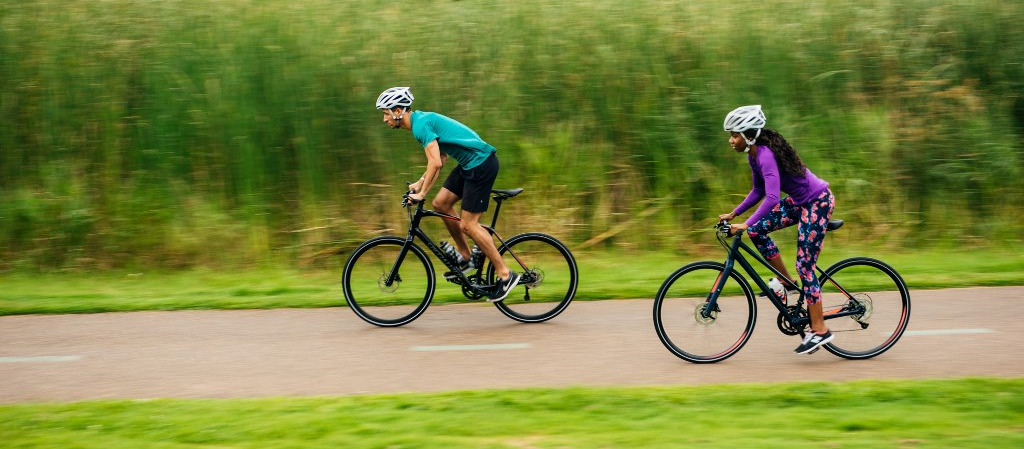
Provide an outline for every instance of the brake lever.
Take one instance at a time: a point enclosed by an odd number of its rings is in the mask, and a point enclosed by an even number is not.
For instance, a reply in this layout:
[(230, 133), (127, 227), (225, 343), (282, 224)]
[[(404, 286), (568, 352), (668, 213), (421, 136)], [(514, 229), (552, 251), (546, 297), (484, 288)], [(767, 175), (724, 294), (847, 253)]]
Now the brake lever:
[[(408, 207), (417, 203), (411, 199), (410, 195), (417, 192), (413, 189), (409, 189), (404, 195), (401, 203), (402, 207)], [(407, 183), (407, 187), (410, 183)]]
[(719, 233), (723, 233), (727, 236), (732, 236), (731, 231), (731, 226), (728, 221), (723, 219), (718, 222), (714, 227)]

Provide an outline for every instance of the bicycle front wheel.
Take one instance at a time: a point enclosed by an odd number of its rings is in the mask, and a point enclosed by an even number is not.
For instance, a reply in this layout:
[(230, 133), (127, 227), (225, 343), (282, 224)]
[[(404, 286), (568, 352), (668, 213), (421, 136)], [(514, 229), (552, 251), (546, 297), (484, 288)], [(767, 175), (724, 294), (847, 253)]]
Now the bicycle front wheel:
[(435, 290), (435, 277), (433, 267), (424, 251), (414, 244), (410, 244), (401, 261), (394, 281), (389, 284), (386, 280), (402, 254), (405, 242), (403, 238), (388, 236), (371, 239), (353, 251), (343, 270), (342, 283), (345, 298), (351, 309), (362, 319), (375, 325), (386, 327), (400, 326), (412, 321), (423, 313), (431, 301)]
[[(840, 261), (827, 269), (821, 280), (823, 308), (827, 326), (835, 336), (834, 340), (825, 346), (826, 350), (838, 356), (850, 359), (864, 359), (876, 356), (891, 348), (903, 334), (908, 324), (910, 312), (910, 298), (907, 286), (900, 275), (893, 268), (881, 261), (864, 257), (857, 257)], [(851, 311), (859, 312), (853, 315), (829, 318), (829, 314)]]
[[(522, 276), (520, 283), (503, 301), (495, 303), (496, 307), (507, 316), (520, 322), (533, 323), (546, 321), (558, 315), (566, 309), (574, 297), (578, 284), (578, 270), (576, 262), (569, 249), (552, 236), (539, 233), (528, 233), (514, 236), (506, 241), (499, 251), (508, 267)], [(486, 277), (492, 284), (496, 278), (493, 265), (489, 265)]]
[(709, 303), (712, 289), (720, 282), (726, 266), (719, 262), (704, 261), (689, 264), (672, 273), (664, 282), (655, 297), (653, 313), (654, 325), (660, 339), (667, 349), (680, 358), (695, 363), (711, 363), (723, 360), (737, 353), (749, 339), (753, 331), (756, 318), (756, 306), (755, 297), (747, 281), (734, 271), (724, 281), (721, 292), (713, 306)]

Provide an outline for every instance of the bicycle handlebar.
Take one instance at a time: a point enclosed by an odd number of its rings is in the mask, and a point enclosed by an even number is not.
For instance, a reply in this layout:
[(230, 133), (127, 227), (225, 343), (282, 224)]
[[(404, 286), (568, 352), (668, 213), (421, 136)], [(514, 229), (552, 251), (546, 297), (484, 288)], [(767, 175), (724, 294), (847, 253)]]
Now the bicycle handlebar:
[(713, 226), (713, 227), (717, 233), (725, 234), (727, 236), (734, 236), (731, 232), (731, 224), (726, 219), (721, 219), (717, 224)]
[[(409, 207), (420, 202), (411, 201), (410, 195), (416, 193), (416, 190), (410, 188), (403, 196), (401, 204), (402, 207)], [(407, 181), (406, 183), (407, 187), (413, 183)]]

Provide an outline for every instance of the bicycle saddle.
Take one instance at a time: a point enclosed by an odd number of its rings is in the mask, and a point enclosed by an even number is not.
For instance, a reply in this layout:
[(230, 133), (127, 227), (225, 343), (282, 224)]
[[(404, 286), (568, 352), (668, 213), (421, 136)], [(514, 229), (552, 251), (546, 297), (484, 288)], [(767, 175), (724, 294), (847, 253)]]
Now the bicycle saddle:
[(827, 224), (826, 229), (830, 231), (832, 230), (836, 230), (843, 226), (844, 222), (843, 220), (837, 219), (830, 219)]
[(515, 189), (506, 190), (498, 189), (492, 189), (491, 192), (495, 195), (494, 199), (499, 200), (514, 197), (523, 192), (524, 188), (517, 188)]

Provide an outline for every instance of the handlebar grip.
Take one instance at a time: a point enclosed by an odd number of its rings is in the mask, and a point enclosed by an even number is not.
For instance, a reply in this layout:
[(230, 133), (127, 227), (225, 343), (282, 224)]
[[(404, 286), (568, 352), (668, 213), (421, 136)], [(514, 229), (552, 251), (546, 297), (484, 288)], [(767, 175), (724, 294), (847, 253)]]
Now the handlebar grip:
[(417, 201), (413, 201), (410, 197), (411, 194), (416, 193), (415, 190), (410, 189), (410, 190), (406, 192), (403, 196), (403, 198), (401, 204), (403, 207), (407, 207), (411, 205), (418, 204), (418, 202)]

